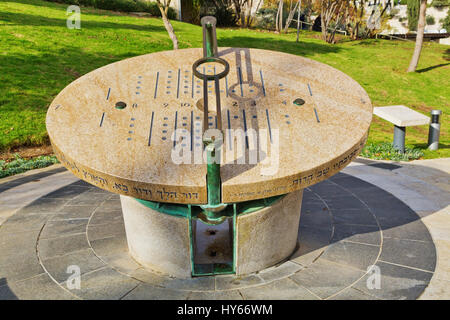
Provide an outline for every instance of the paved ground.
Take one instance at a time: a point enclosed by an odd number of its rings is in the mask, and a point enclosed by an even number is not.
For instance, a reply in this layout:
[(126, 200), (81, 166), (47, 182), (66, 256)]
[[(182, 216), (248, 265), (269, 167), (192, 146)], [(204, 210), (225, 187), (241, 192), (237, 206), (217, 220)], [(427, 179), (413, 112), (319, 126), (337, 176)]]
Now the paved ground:
[[(449, 218), (450, 188), (449, 183), (450, 159), (419, 161), (406, 164), (367, 161), (359, 159), (341, 173), (328, 180), (305, 190), (299, 232), (299, 248), (288, 261), (258, 273), (238, 278), (234, 276), (201, 277), (188, 280), (173, 278), (143, 270), (128, 254), (122, 215), (118, 196), (88, 185), (57, 166), (0, 181), (0, 224), (4, 221), (0, 228), (0, 299), (258, 299), (450, 299), (450, 222)], [(80, 266), (81, 274), (81, 289), (69, 289), (67, 268), (72, 265)], [(380, 288), (376, 289), (377, 282), (373, 272), (380, 271)]]

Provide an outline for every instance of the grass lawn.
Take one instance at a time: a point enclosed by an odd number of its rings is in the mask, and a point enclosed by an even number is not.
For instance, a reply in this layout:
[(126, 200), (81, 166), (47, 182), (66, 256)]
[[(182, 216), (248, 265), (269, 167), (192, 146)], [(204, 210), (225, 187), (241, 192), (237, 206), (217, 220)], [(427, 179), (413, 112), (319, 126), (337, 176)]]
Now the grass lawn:
[[(48, 106), (61, 89), (80, 76), (99, 67), (125, 58), (152, 52), (171, 49), (172, 45), (161, 20), (154, 18), (139, 18), (101, 10), (82, 8), (81, 30), (71, 30), (66, 27), (66, 10), (67, 6), (38, 0), (0, 1), (0, 151), (16, 146), (44, 144), (48, 142), (45, 126), (45, 117)], [(350, 75), (364, 87), (375, 106), (403, 104), (427, 115), (432, 108), (441, 109), (443, 113), (440, 151), (425, 151), (425, 158), (450, 157), (449, 113), (450, 109), (450, 50), (448, 46), (425, 42), (417, 73), (409, 74), (405, 72), (412, 54), (414, 43), (410, 42), (381, 40), (345, 41), (335, 45), (329, 45), (318, 39), (319, 33), (302, 32), (299, 43), (295, 43), (295, 33), (277, 35), (273, 33), (242, 29), (219, 29), (218, 34), (219, 46), (249, 47), (276, 50), (307, 57), (330, 65)], [(173, 21), (173, 25), (180, 42), (180, 48), (202, 47), (201, 27)], [(393, 125), (374, 116), (369, 138), (371, 142), (392, 141)], [(407, 145), (426, 148), (428, 126), (407, 128)]]

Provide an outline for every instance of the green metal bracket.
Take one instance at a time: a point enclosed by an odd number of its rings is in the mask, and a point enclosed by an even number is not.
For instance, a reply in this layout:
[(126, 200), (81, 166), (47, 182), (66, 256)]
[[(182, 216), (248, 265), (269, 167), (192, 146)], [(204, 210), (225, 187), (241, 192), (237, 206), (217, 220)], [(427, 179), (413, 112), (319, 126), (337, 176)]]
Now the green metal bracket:
[[(190, 252), (191, 268), (193, 276), (200, 276), (224, 274), (234, 274), (236, 269), (237, 245), (237, 236), (236, 229), (238, 216), (248, 214), (265, 208), (273, 205), (278, 201), (282, 199), (285, 195), (281, 195), (273, 197), (248, 201), (239, 203), (228, 204), (226, 208), (220, 211), (220, 218), (216, 220), (204, 216), (206, 211), (197, 205), (183, 204), (175, 204), (155, 202), (139, 199), (135, 199), (140, 203), (152, 209), (161, 213), (188, 219), (188, 223), (190, 238), (189, 242)], [(206, 265), (200, 264), (195, 264), (194, 259), (194, 245), (193, 224), (196, 220), (200, 220), (204, 223), (212, 225), (223, 223), (227, 219), (232, 219), (233, 255), (233, 259), (232, 263), (210, 264)]]

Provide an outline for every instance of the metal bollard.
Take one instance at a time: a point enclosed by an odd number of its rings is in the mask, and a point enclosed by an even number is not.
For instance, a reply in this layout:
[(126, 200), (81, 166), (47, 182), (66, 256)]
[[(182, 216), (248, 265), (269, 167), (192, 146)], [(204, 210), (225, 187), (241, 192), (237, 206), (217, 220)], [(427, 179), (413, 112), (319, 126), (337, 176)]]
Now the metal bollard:
[(428, 149), (431, 150), (438, 150), (439, 146), (440, 124), (440, 116), (443, 112), (440, 110), (432, 110), (431, 113), (431, 122), (429, 128), (428, 145)]

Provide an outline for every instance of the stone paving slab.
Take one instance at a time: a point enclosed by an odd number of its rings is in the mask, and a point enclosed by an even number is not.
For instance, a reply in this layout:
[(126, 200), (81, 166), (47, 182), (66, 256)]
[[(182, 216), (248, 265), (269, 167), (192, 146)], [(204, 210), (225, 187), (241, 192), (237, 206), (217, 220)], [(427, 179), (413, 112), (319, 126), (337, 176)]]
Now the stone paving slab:
[(381, 300), (381, 299), (371, 295), (364, 293), (364, 292), (357, 289), (351, 287), (351, 288), (346, 289), (340, 293), (330, 298), (330, 300)]
[(116, 252), (112, 253), (110, 252), (106, 255), (102, 255), (100, 251), (95, 251), (97, 257), (119, 272), (126, 274), (130, 274), (142, 267), (137, 262), (130, 258), (128, 251)]
[(16, 186), (22, 185), (29, 182), (38, 180), (51, 175), (58, 173), (67, 171), (63, 165), (59, 164), (55, 164), (48, 167), (26, 171), (26, 172), (6, 177), (0, 179), (0, 192)]
[(366, 271), (368, 266), (372, 265), (376, 262), (378, 257), (381, 250), (380, 246), (363, 244), (364, 243), (356, 243), (345, 241), (341, 241), (334, 243), (330, 244), (323, 254), (322, 253), (321, 259), (326, 259), (340, 264), (346, 266), (364, 271)]
[(357, 283), (354, 287), (359, 290), (371, 295), (384, 299), (406, 300), (417, 299), (427, 286), (433, 274), (430, 272), (426, 272), (397, 265), (386, 263), (380, 261), (375, 264), (380, 268), (380, 273), (381, 277), (380, 288), (369, 289), (366, 284), (367, 283), (367, 279), (371, 275), (367, 275)]
[(53, 191), (61, 188), (77, 180), (78, 179), (64, 169), (60, 167), (50, 170), (41, 169), (37, 170), (34, 170), (26, 175), (19, 177), (12, 177), (6, 180), (4, 179), (0, 179), (0, 225), (21, 208), (26, 206), (32, 202)]
[(442, 280), (435, 277), (433, 277), (430, 282), (426, 289), (421, 295), (418, 299), (425, 300), (450, 300), (450, 281)]
[(247, 287), (260, 285), (265, 283), (263, 279), (256, 274), (251, 274), (246, 276), (241, 277), (237, 277), (233, 275), (221, 275), (215, 277), (215, 286), (216, 290), (228, 290), (239, 289)]
[(364, 272), (360, 270), (341, 265), (337, 263), (329, 261), (323, 258), (319, 258), (315, 263), (296, 273), (290, 277), (290, 278), (299, 285), (307, 289), (322, 299), (326, 299), (346, 288), (351, 284), (361, 278), (364, 274)]
[[(450, 252), (445, 248), (450, 246), (450, 225), (449, 221), (450, 207), (450, 186), (449, 182), (450, 166), (450, 159), (417, 160), (406, 163), (398, 163), (390, 161), (378, 161), (370, 163), (360, 158), (342, 171), (348, 174), (360, 178), (376, 187), (382, 188), (409, 206), (413, 212), (419, 216), (430, 233), (437, 252), (437, 259), (434, 276), (419, 299), (439, 299), (450, 294), (450, 287), (444, 285), (441, 281), (437, 281), (441, 275), (447, 274), (450, 269)], [(394, 217), (403, 237), (416, 239), (424, 236), (429, 237), (426, 233), (418, 232), (421, 226), (408, 226), (416, 220), (409, 214), (402, 222), (398, 217)], [(400, 237), (395, 227), (385, 232), (391, 236)], [(389, 170), (383, 170), (380, 164), (388, 165), (395, 165)], [(386, 219), (383, 223), (388, 224)]]
[(187, 300), (191, 293), (192, 292), (161, 288), (146, 284), (141, 284), (133, 290), (124, 297), (123, 296), (123, 300)]
[(290, 257), (290, 260), (303, 266), (306, 266), (312, 263), (320, 257), (330, 243), (332, 235), (332, 230), (312, 228), (308, 227), (303, 227), (300, 225), (299, 231), (299, 235), (298, 239), (299, 247), (295, 253)]
[(296, 282), (289, 278), (285, 278), (278, 281), (271, 282), (271, 283), (256, 287), (252, 287), (239, 290), (245, 300), (319, 300), (319, 298), (315, 295), (306, 289), (298, 285)]
[(258, 273), (259, 277), (267, 283), (276, 280), (281, 279), (290, 275), (297, 272), (304, 268), (301, 265), (291, 261), (287, 261), (287, 262), (282, 263), (279, 265), (272, 267), (266, 269), (261, 271)]
[(333, 212), (333, 221), (336, 226), (340, 224), (347, 224), (367, 226), (373, 226), (378, 227), (377, 221), (372, 213), (367, 209), (356, 209), (358, 210), (350, 209), (334, 209)]
[(20, 262), (14, 259), (7, 257), (2, 257), (7, 260), (7, 264), (0, 264), (0, 286), (6, 284), (7, 281), (12, 282), (20, 281), (34, 277), (41, 274), (46, 273), (43, 267), (36, 257), (28, 256)]
[[(35, 284), (44, 288), (43, 297), (95, 299), (159, 299), (163, 298), (186, 299), (250, 299), (274, 299), (278, 297), (293, 299), (415, 299), (419, 297), (429, 299), (437, 295), (446, 296), (446, 289), (441, 283), (449, 279), (448, 213), (421, 211), (420, 216), (391, 192), (384, 191), (377, 186), (346, 174), (338, 174), (330, 179), (305, 190), (299, 233), (300, 245), (290, 260), (256, 274), (240, 277), (229, 275), (188, 279), (179, 279), (145, 270), (129, 256), (118, 197), (80, 181), (47, 192), (32, 203), (28, 202), (0, 227), (0, 254), (5, 252), (6, 263), (0, 262), (0, 287), (5, 298), (14, 294), (18, 298), (28, 297), (36, 291), (23, 292), (21, 282), (36, 278)], [(388, 165), (374, 168), (368, 162), (355, 164), (345, 170), (370, 177), (373, 172), (383, 171), (383, 182), (397, 179), (395, 172), (404, 167)], [(82, 272), (82, 289), (69, 292), (66, 287), (67, 265), (78, 263)], [(381, 268), (382, 288), (375, 293), (367, 288), (367, 267), (374, 264)], [(24, 267), (13, 270), (16, 263), (21, 263)], [(407, 191), (401, 195), (411, 196)], [(427, 228), (422, 221), (428, 221)], [(22, 250), (15, 250), (19, 244)], [(31, 186), (23, 186), (24, 191)]]
[(82, 250), (89, 249), (89, 245), (86, 238), (86, 232), (77, 234), (48, 239), (40, 239), (38, 247), (39, 254), (42, 260), (45, 260), (53, 257), (62, 256), (68, 253)]
[(28, 279), (16, 282), (8, 283), (0, 287), (0, 300), (17, 300), (18, 298), (28, 300), (45, 300), (49, 299), (56, 300), (72, 300), (77, 298), (64, 290), (54, 282), (51, 279), (47, 274), (42, 274)]
[(40, 235), (40, 239), (49, 239), (64, 236), (80, 234), (85, 232), (89, 220), (83, 219), (77, 219), (75, 220), (66, 220), (48, 221), (42, 231)]
[(71, 290), (71, 292), (84, 299), (93, 300), (116, 300), (121, 299), (139, 285), (139, 281), (136, 280), (121, 274), (113, 269), (105, 266), (104, 268), (96, 270), (81, 276), (81, 288)]
[(350, 224), (334, 224), (334, 233), (331, 242), (337, 242), (342, 240), (346, 240), (348, 242), (355, 242), (365, 244), (374, 245), (378, 246), (381, 245), (381, 240), (382, 236), (379, 227), (376, 225), (368, 225)]
[(46, 259), (42, 259), (42, 263), (45, 267), (47, 272), (51, 275), (53, 279), (59, 283), (65, 282), (72, 273), (67, 272), (69, 266), (75, 266), (79, 267), (81, 276), (82, 275), (93, 271), (108, 266), (96, 256), (93, 250), (89, 248), (90, 249), (86, 249), (68, 253), (67, 254)]
[(234, 290), (232, 291), (226, 291), (204, 292), (191, 292), (187, 299), (190, 300), (243, 300), (243, 297), (238, 290)]

